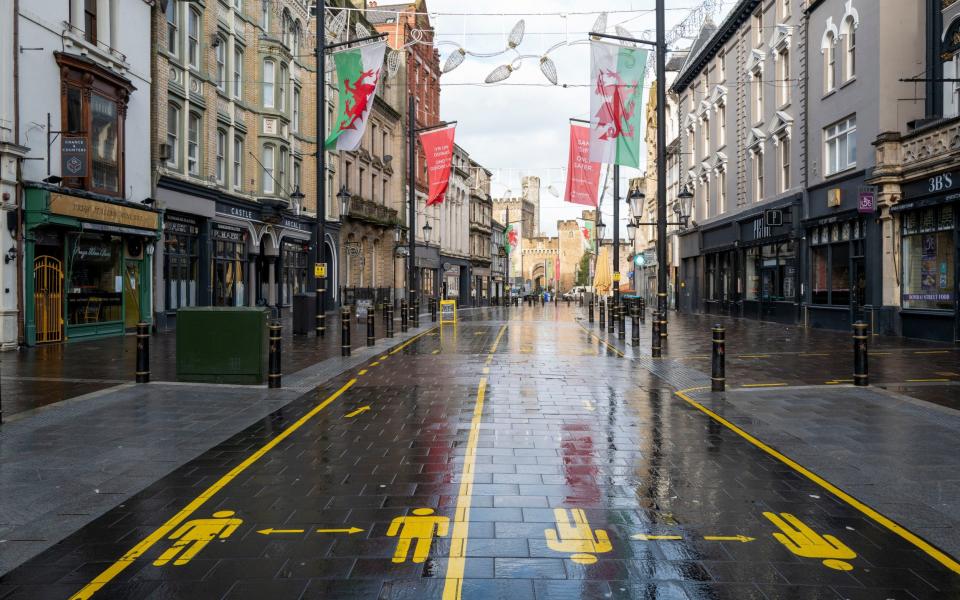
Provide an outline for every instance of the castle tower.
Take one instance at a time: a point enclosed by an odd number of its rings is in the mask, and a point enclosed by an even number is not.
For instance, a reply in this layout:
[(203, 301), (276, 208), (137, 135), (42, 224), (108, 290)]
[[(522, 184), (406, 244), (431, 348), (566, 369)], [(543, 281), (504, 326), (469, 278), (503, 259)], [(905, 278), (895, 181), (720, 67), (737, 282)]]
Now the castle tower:
[(524, 176), (522, 179), (522, 198), (532, 204), (533, 208), (533, 227), (532, 236), (541, 236), (540, 223), (540, 178), (535, 176)]

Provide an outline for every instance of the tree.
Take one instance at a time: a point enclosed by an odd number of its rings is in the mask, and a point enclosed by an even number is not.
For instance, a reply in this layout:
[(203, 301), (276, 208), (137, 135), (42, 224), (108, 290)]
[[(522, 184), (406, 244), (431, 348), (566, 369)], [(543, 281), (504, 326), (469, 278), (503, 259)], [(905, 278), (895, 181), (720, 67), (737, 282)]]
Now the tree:
[(585, 251), (580, 260), (576, 280), (576, 285), (581, 286), (588, 286), (592, 284), (589, 280), (590, 264), (591, 253)]

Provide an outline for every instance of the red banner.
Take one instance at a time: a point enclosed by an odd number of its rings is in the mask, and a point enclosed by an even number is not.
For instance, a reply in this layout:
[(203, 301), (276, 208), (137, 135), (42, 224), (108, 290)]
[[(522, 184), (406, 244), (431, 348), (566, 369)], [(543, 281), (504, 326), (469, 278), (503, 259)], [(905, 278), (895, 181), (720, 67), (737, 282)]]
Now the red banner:
[(455, 124), (419, 134), (424, 150), (428, 172), (429, 190), (428, 197), (426, 201), (427, 206), (443, 202), (447, 191), (451, 172), (454, 144)]
[(598, 200), (597, 195), (601, 164), (589, 160), (590, 129), (588, 124), (571, 123), (569, 152), (566, 187), (564, 201), (579, 204), (596, 207)]
[(556, 290), (559, 290), (560, 282), (560, 260), (558, 256), (554, 259), (554, 278)]

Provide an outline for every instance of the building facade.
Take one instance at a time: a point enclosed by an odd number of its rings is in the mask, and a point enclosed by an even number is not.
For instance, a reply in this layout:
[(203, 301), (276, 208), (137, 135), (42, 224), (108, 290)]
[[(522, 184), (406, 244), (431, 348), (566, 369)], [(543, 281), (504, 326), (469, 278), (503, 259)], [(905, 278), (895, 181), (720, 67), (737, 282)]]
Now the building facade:
[(492, 262), (498, 250), (492, 247), (492, 216), (493, 206), (490, 190), (491, 173), (475, 161), (469, 160), (469, 177), (469, 248), (471, 268), (471, 301), (473, 306), (483, 306), (492, 304), (494, 298), (499, 297), (494, 288), (494, 282), (492, 278)]
[(507, 256), (504, 226), (496, 220), (491, 220), (490, 246), (491, 250), (491, 263), (490, 270), (491, 274), (490, 295), (491, 304), (502, 305), (508, 301), (509, 284), (507, 280), (508, 268), (508, 256)]
[[(24, 154), (19, 173), (19, 221), (11, 232), (9, 220), (4, 229), (19, 236), (15, 255), (8, 251), (4, 259), (17, 258), (20, 298), (21, 342), (29, 345), (125, 334), (140, 322), (152, 322), (152, 257), (159, 249), (161, 214), (151, 204), (150, 134), (151, 62), (150, 27), (152, 7), (149, 3), (108, 0), (98, 2), (21, 3), (15, 19), (18, 35), (4, 38), (31, 48), (7, 48), (16, 54), (14, 138), (8, 132), (3, 162), (4, 193), (9, 195), (11, 155)], [(9, 346), (9, 302), (4, 292), (4, 343)], [(13, 279), (4, 268), (4, 285)], [(5, 209), (9, 208), (10, 198), (4, 198)]]
[(469, 155), (461, 146), (454, 144), (451, 173), (448, 189), (444, 201), (437, 206), (440, 215), (439, 224), (439, 239), (442, 274), (440, 294), (443, 298), (457, 300), (458, 305), (467, 306), (471, 304), (471, 259), (470, 236), (470, 200), (472, 185)]

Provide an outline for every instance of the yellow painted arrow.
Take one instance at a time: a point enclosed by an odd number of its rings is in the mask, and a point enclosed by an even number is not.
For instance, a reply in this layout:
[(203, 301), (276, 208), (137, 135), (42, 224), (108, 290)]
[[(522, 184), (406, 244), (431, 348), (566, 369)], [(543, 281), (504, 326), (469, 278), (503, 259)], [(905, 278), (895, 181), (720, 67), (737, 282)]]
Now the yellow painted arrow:
[(279, 534), (302, 533), (306, 530), (302, 529), (280, 529), (266, 528), (268, 529), (259, 530), (256, 532), (264, 535)]
[(632, 538), (630, 539), (646, 541), (665, 540), (681, 540), (683, 536), (675, 535), (656, 535), (640, 534), (636, 534), (630, 537)]
[(328, 529), (317, 529), (316, 532), (319, 533), (346, 533), (351, 535), (357, 533), (365, 531), (360, 528), (352, 527), (350, 528)]
[(735, 541), (744, 543), (751, 542), (755, 540), (755, 538), (742, 535), (735, 536), (704, 536), (703, 540), (710, 541)]
[(371, 410), (370, 406), (366, 405), (355, 410), (345, 415), (345, 418), (352, 418), (370, 410)]

